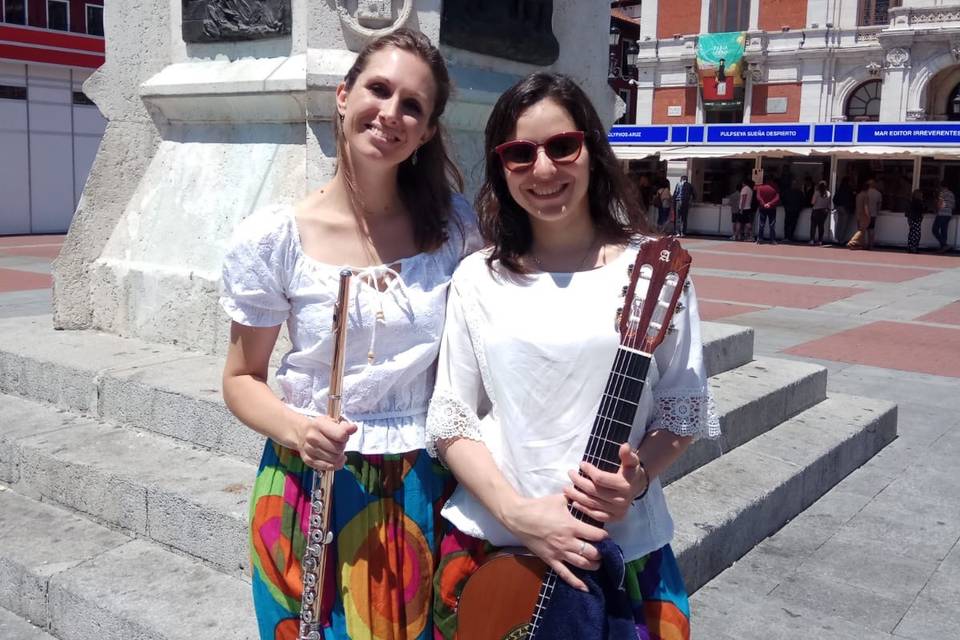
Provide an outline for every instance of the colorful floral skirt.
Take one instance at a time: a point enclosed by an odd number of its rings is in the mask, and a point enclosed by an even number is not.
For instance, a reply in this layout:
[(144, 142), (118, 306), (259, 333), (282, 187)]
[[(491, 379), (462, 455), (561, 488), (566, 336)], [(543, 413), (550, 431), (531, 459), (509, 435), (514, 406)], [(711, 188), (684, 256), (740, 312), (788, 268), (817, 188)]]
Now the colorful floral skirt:
[[(643, 557), (626, 563), (625, 586), (633, 608), (638, 640), (690, 640), (688, 596), (671, 546), (667, 545)], [(455, 640), (457, 627), (456, 606), (466, 581), (490, 555), (498, 552), (498, 547), (453, 529), (443, 537), (439, 567), (435, 576), (434, 640)]]
[[(326, 577), (322, 610), (325, 640), (429, 640), (432, 636), (432, 583), (440, 537), (444, 531), (440, 508), (455, 486), (451, 475), (421, 450), (401, 454), (367, 455), (348, 453), (346, 466), (335, 474), (331, 517), (334, 540)], [(310, 507), (309, 494), (314, 472), (302, 462), (297, 452), (268, 441), (259, 469), (251, 501), (251, 551), (253, 566), (253, 595), (261, 640), (297, 640), (302, 582), (301, 562), (307, 534)]]

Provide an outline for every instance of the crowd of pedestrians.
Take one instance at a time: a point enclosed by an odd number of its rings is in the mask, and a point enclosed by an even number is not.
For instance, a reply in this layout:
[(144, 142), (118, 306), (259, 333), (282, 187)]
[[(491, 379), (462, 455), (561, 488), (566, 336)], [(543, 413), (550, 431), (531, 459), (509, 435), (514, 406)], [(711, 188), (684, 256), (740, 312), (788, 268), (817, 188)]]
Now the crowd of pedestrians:
[[(824, 179), (816, 183), (809, 177), (782, 182), (769, 173), (759, 184), (750, 179), (744, 179), (725, 199), (731, 210), (732, 234), (730, 240), (773, 244), (807, 242), (811, 245), (837, 244), (852, 249), (870, 250), (875, 247), (877, 222), (883, 197), (875, 178), (864, 180), (854, 189), (848, 175), (842, 178), (833, 194)], [(657, 229), (662, 233), (671, 233), (682, 237), (687, 234), (689, 213), (696, 193), (687, 176), (681, 176), (673, 190), (663, 174), (654, 177), (640, 176), (639, 181), (642, 202), (655, 212)], [(935, 198), (932, 233), (939, 245), (937, 252), (949, 251), (947, 230), (956, 205), (955, 195), (946, 182), (942, 182)], [(921, 224), (930, 205), (920, 189), (913, 191), (905, 216), (908, 224), (907, 249), (911, 254), (920, 252)], [(808, 241), (797, 240), (798, 224), (802, 210), (811, 209)], [(784, 211), (783, 236), (778, 239), (776, 229), (777, 216), (780, 208)]]

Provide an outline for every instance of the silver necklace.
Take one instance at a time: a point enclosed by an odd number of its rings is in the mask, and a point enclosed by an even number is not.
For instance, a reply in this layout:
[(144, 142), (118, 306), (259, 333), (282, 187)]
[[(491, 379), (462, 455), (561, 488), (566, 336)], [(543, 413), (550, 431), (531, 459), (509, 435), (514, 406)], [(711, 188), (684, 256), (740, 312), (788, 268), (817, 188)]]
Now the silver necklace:
[[(588, 246), (583, 256), (580, 260), (573, 272), (577, 272), (581, 270), (590, 254), (596, 243), (597, 239), (595, 238)], [(531, 251), (530, 255), (534, 263), (537, 267), (539, 269), (546, 272), (539, 257)], [(606, 245), (603, 245), (602, 250), (602, 263), (606, 265)]]

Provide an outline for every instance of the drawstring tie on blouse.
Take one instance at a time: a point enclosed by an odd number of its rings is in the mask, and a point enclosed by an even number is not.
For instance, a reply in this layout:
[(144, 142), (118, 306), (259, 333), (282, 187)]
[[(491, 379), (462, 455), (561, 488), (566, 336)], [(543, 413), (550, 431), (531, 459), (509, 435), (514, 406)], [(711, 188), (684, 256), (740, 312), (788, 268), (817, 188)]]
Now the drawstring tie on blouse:
[[(399, 304), (397, 300), (397, 291), (401, 295), (406, 305), (410, 306), (409, 294), (401, 276), (397, 271), (386, 265), (377, 265), (353, 271), (359, 281), (365, 284), (374, 292), (376, 303), (376, 310), (367, 357), (368, 366), (373, 364), (375, 357), (375, 347), (377, 326), (385, 322), (384, 307), (383, 301), (385, 296), (389, 295)], [(386, 283), (385, 289), (381, 290), (380, 282)], [(360, 292), (364, 288), (358, 288), (357, 295), (359, 299)]]

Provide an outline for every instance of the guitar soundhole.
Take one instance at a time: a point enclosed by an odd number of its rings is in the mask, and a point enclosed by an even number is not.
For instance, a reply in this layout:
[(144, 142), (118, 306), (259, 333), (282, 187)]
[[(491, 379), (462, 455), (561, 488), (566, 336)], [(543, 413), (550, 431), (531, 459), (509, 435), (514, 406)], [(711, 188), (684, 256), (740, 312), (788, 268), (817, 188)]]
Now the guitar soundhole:
[(527, 640), (532, 627), (532, 623), (524, 623), (510, 630), (503, 640)]

